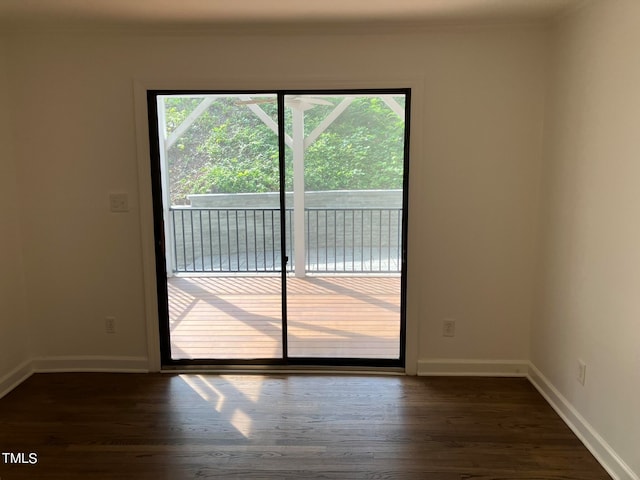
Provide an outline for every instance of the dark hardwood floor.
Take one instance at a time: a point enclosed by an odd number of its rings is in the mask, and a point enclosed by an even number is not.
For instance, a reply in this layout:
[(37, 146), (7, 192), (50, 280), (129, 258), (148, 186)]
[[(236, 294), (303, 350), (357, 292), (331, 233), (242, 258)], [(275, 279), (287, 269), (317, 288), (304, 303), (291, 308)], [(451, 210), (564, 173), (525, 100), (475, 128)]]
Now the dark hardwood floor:
[(75, 480), (158, 479), (447, 479), (609, 479), (608, 475), (526, 379), (511, 378), (293, 375), (123, 374), (37, 374), (0, 400), (0, 452), (37, 454), (37, 464), (8, 464), (0, 457), (0, 480), (45, 479)]

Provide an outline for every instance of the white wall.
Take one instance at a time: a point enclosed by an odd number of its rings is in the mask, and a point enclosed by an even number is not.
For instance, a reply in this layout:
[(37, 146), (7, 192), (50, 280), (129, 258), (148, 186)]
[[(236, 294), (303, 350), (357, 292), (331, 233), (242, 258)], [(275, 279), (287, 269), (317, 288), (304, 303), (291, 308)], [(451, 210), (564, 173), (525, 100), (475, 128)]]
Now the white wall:
[(29, 331), (27, 322), (26, 303), (22, 258), (20, 223), (20, 206), (21, 198), (16, 179), (16, 166), (13, 148), (11, 113), (10, 109), (12, 93), (8, 75), (8, 41), (0, 36), (0, 203), (0, 284), (0, 395), (24, 374), (18, 370), (31, 358), (28, 346)]
[[(640, 3), (635, 0), (596, 1), (560, 22), (555, 33), (553, 66), (551, 72), (545, 169), (543, 259), (539, 284), (540, 297), (539, 310), (532, 324), (531, 355), (533, 363), (551, 385), (557, 389), (558, 398), (575, 421), (584, 423), (584, 435), (589, 439), (591, 426), (635, 473), (635, 477), (619, 468), (619, 478), (637, 478), (640, 473), (640, 303), (639, 299), (640, 273), (640, 80)], [(586, 384), (582, 387), (576, 379), (578, 358), (587, 364)]]
[[(210, 79), (210, 89), (221, 85), (221, 79), (237, 78), (260, 87), (265, 81), (285, 85), (293, 78), (310, 78), (309, 87), (324, 86), (322, 79), (375, 82), (391, 78), (408, 78), (421, 87), (414, 98), (413, 153), (410, 181), (409, 290), (410, 341), (416, 340), (419, 359), (527, 360), (537, 228), (546, 31), (537, 27), (488, 27), (380, 34), (354, 33), (241, 34), (64, 33), (16, 33), (13, 70), (16, 80), (16, 121), (28, 288), (35, 300), (31, 306), (36, 357), (147, 357), (145, 313), (135, 136), (147, 136), (134, 128), (133, 79)], [(108, 213), (108, 191), (129, 191), (133, 210), (127, 215)], [(457, 320), (457, 337), (442, 339), (440, 321), (452, 317)], [(118, 317), (118, 335), (103, 334), (103, 318), (108, 314)]]
[[(544, 88), (542, 78), (545, 66), (544, 36), (503, 32), (490, 35), (464, 35), (445, 37), (448, 41), (440, 43), (437, 37), (424, 40), (421, 45), (433, 43), (442, 48), (425, 48), (418, 43), (415, 48), (430, 54), (414, 56), (427, 79), (424, 108), (426, 119), (424, 126), (412, 134), (423, 143), (422, 155), (414, 160), (422, 165), (411, 186), (419, 192), (412, 208), (419, 211), (409, 243), (413, 255), (408, 267), (420, 269), (421, 279), (419, 287), (421, 328), (420, 335), (421, 359), (464, 359), (497, 361), (527, 359), (536, 239), (538, 232), (540, 161)], [(442, 322), (444, 318), (456, 319), (456, 338), (442, 338)], [(428, 361), (423, 368), (432, 370)]]

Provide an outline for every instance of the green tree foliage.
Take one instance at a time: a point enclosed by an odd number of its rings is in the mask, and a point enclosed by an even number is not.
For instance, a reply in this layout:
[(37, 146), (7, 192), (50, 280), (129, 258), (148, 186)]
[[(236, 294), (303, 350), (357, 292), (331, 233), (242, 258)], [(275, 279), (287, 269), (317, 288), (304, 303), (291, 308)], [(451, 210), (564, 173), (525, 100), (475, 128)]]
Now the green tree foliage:
[[(355, 100), (305, 153), (305, 189), (310, 190), (335, 190), (396, 189), (402, 187), (402, 179), (404, 148), (404, 123), (381, 99), (363, 97)], [(306, 112), (310, 130), (327, 116), (332, 107), (317, 107)]]
[[(238, 193), (273, 192), (279, 190), (278, 143), (276, 134), (246, 106), (233, 97), (223, 97), (215, 101), (191, 126), (168, 151), (171, 198), (174, 205), (187, 203), (187, 195), (198, 193)], [(332, 190), (396, 189), (402, 186), (404, 143), (404, 122), (381, 99), (361, 97), (356, 99), (305, 152), (305, 189), (309, 191)], [(203, 99), (176, 96), (165, 99), (167, 134), (175, 130)], [(333, 106), (318, 105), (305, 111), (305, 137), (332, 111)], [(258, 104), (275, 122), (278, 118), (275, 97), (265, 98)], [(292, 190), (293, 169), (291, 149), (287, 147), (285, 166), (286, 189)], [(288, 107), (285, 116), (285, 132), (292, 134), (292, 112)], [(335, 106), (342, 98), (328, 98)]]

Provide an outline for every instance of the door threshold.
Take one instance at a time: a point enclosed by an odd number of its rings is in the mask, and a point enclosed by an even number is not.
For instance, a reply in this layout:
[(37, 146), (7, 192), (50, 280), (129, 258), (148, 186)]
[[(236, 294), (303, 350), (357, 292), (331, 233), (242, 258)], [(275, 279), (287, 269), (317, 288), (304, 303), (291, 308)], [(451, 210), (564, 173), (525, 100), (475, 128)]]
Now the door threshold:
[(353, 366), (302, 366), (254, 365), (166, 365), (161, 368), (161, 373), (199, 373), (222, 374), (294, 374), (351, 375), (355, 374), (360, 375), (379, 375), (402, 376), (406, 375), (404, 367), (375, 367)]

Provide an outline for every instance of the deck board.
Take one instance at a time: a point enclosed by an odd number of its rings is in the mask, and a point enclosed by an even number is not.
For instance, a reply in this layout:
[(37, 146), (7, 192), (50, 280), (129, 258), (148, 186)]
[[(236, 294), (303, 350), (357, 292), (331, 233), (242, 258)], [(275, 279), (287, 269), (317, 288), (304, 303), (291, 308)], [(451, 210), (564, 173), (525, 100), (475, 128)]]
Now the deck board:
[[(282, 353), (281, 300), (281, 280), (276, 277), (253, 276), (249, 277), (172, 277), (168, 279), (169, 305), (172, 354), (173, 359), (237, 359), (280, 358)], [(394, 359), (399, 357), (400, 307), (400, 278), (396, 276), (374, 277), (325, 276), (325, 277), (287, 278), (289, 355), (293, 357), (337, 357)]]

